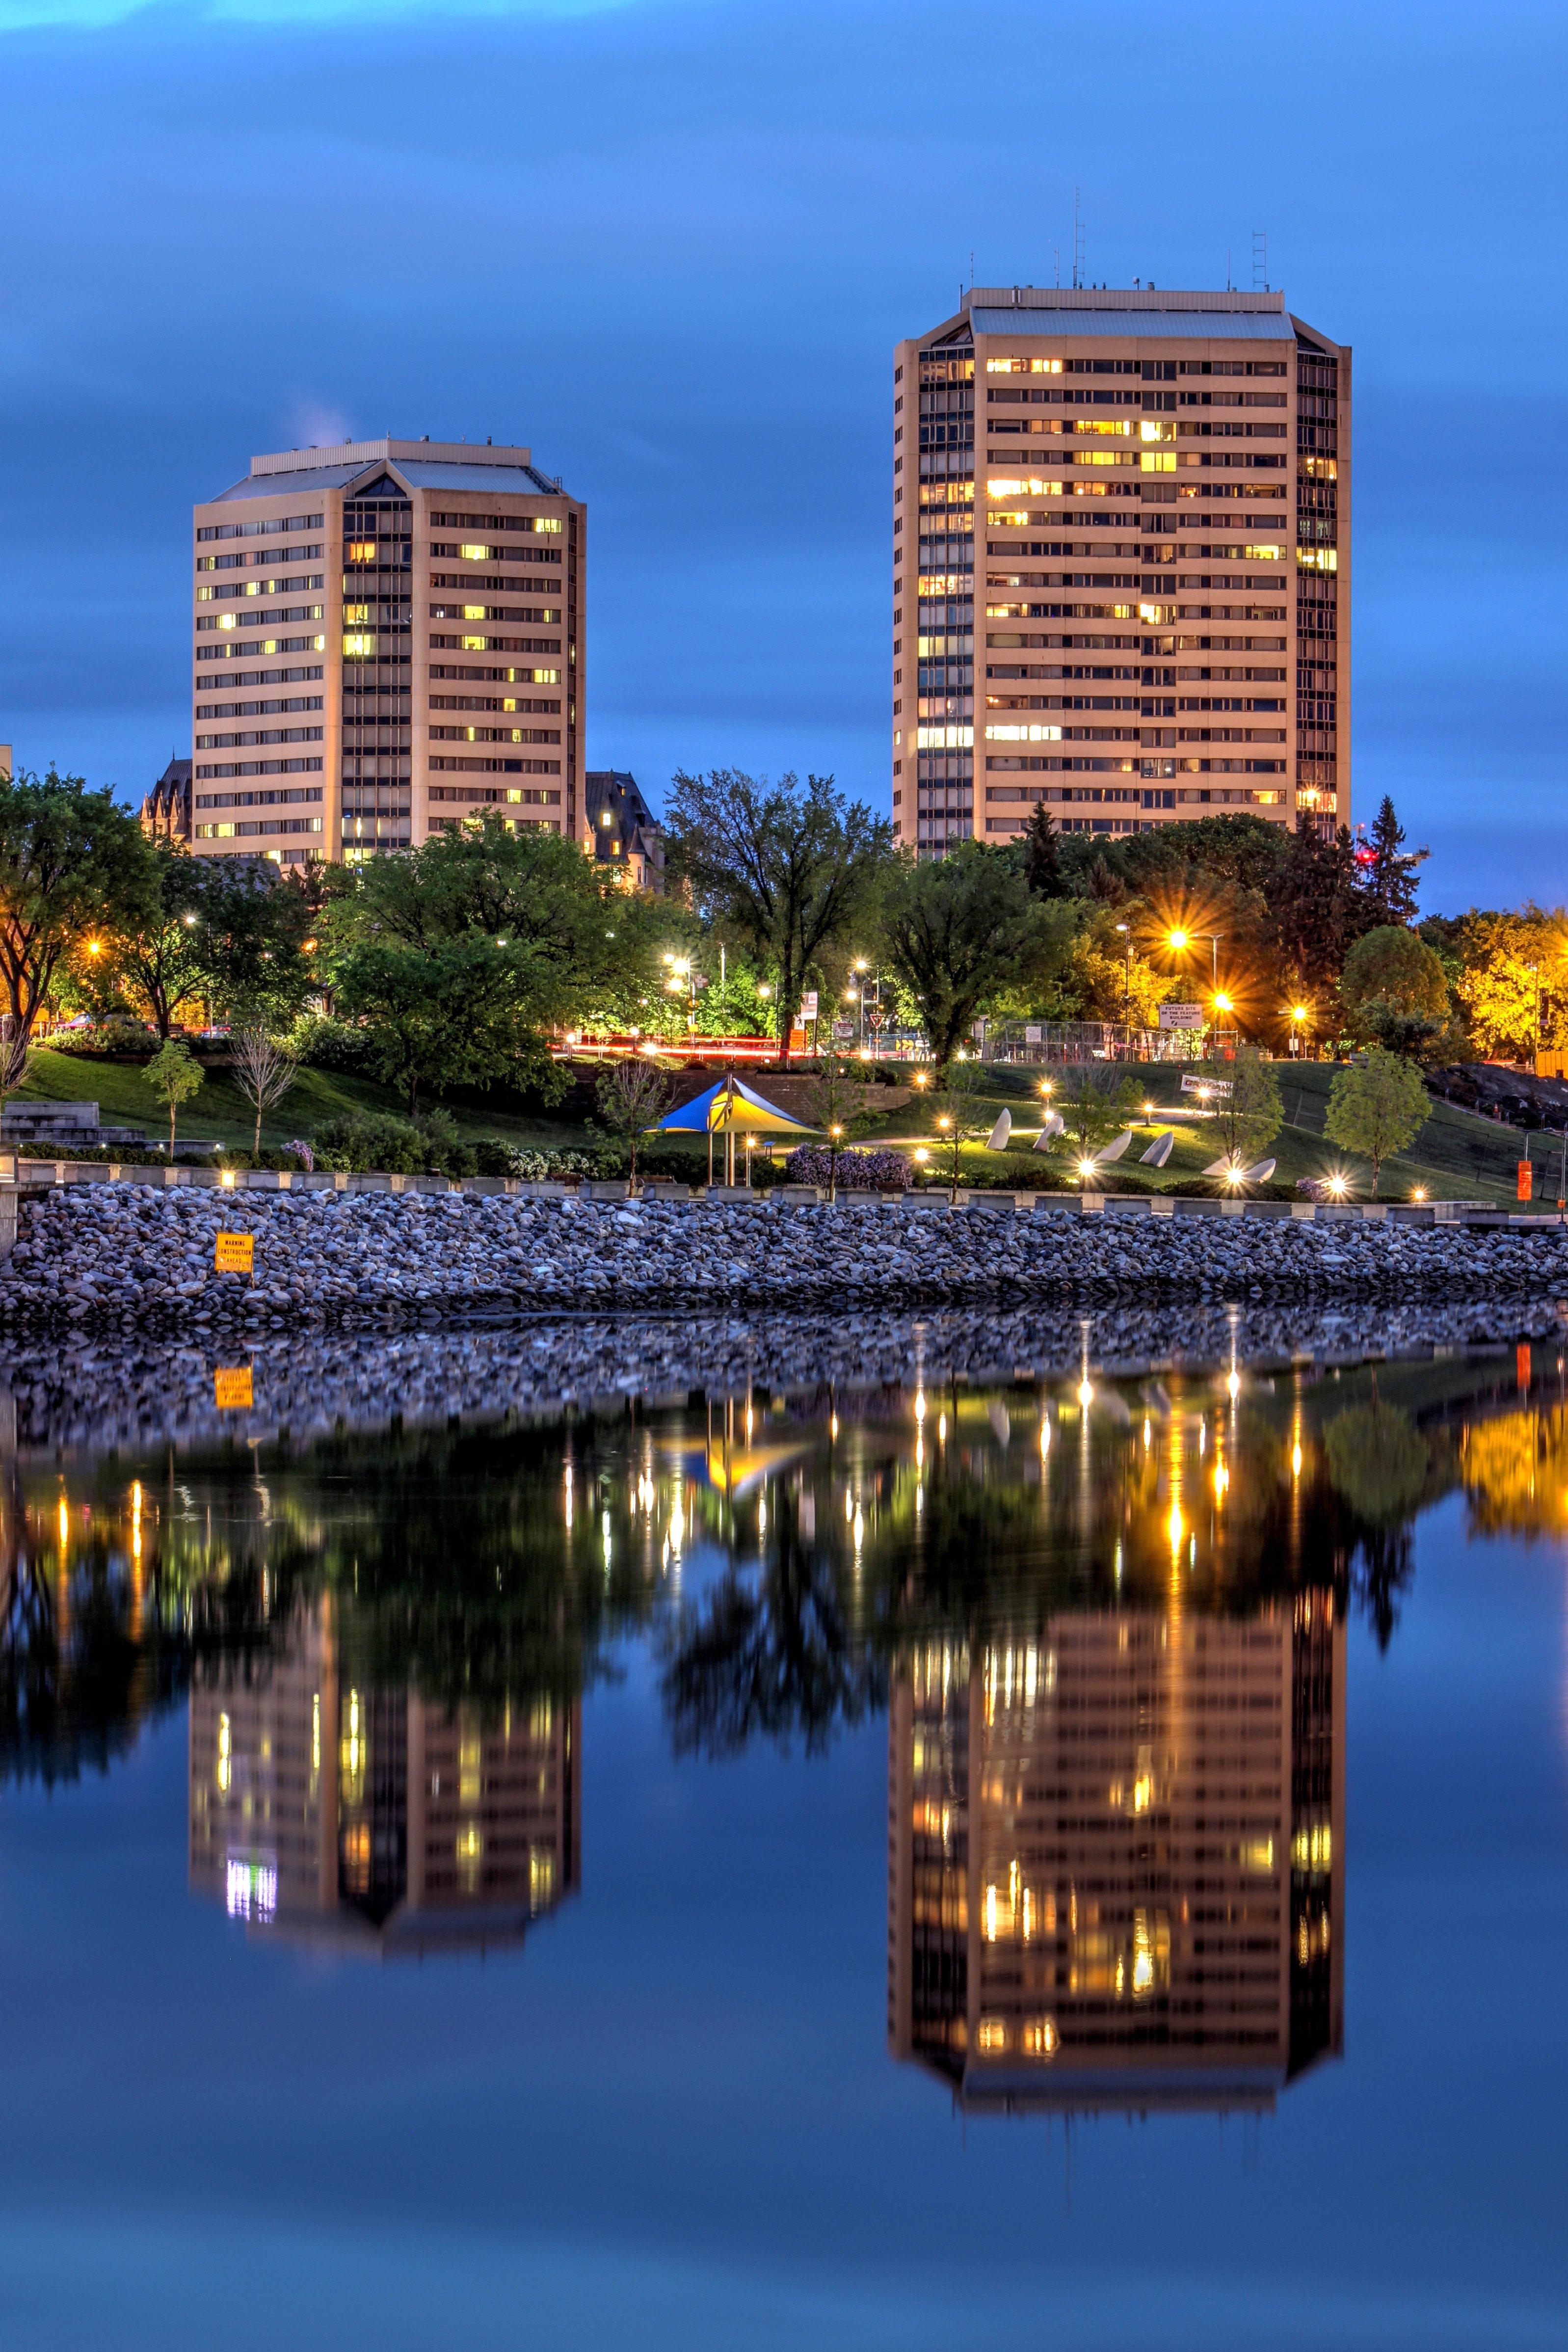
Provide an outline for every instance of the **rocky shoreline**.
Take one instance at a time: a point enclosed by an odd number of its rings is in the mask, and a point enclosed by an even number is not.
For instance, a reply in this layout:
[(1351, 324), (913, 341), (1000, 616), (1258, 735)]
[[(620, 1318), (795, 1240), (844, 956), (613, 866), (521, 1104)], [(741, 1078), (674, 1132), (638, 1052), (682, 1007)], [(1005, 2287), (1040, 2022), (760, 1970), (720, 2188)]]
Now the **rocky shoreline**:
[[(1510, 1317), (1521, 1306), (1568, 1298), (1568, 1234), (1555, 1224), (1484, 1227), (1258, 1218), (1085, 1216), (1076, 1211), (950, 1210), (942, 1199), (870, 1206), (558, 1200), (449, 1193), (223, 1192), (120, 1184), (53, 1189), (19, 1201), (16, 1245), (0, 1269), (0, 1335), (46, 1328), (235, 1336), (297, 1326), (343, 1330), (515, 1318), (541, 1313), (772, 1307), (796, 1313), (846, 1309), (1234, 1301), (1240, 1305), (1484, 1303)], [(225, 1229), (255, 1236), (254, 1278), (214, 1270), (214, 1239)]]

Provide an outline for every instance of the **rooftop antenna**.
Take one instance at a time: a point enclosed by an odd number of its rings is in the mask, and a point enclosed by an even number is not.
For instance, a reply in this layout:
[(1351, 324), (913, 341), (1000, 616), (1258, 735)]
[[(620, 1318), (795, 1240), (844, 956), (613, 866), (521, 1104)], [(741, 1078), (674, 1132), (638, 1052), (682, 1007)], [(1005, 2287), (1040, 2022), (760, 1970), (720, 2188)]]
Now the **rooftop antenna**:
[(1254, 291), (1269, 291), (1267, 243), (1267, 230), (1255, 228), (1252, 232), (1252, 277)]
[(1080, 200), (1080, 191), (1075, 185), (1073, 220), (1073, 263), (1072, 284), (1075, 290), (1082, 286), (1085, 257), (1085, 243)]
[(974, 250), (970, 249), (969, 261), (968, 283), (970, 291), (972, 292), (974, 284)]
[(1231, 248), (1227, 247), (1227, 286), (1226, 289), (1228, 293), (1234, 291), (1232, 267), (1232, 258)]
[(1053, 247), (1055, 288), (1059, 291), (1061, 288), (1060, 250), (1060, 245)]

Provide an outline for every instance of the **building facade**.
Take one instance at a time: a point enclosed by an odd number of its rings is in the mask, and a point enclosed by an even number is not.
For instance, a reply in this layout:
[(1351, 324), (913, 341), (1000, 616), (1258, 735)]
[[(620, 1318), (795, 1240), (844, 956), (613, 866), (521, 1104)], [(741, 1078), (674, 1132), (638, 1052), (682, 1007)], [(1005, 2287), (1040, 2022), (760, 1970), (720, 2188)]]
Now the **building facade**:
[(254, 457), (248, 476), (193, 511), (193, 848), (200, 855), (266, 855), (288, 866), (318, 860), (358, 862), (492, 812), (514, 825), (541, 826), (588, 843), (580, 762), (586, 511), (518, 447), (382, 439)]
[(1116, 835), (1210, 814), (1246, 813), (1291, 826), (1301, 810), (1325, 827), (1350, 821), (1350, 352), (1288, 312), (1281, 293), (973, 288), (961, 311), (894, 352), (892, 819), (899, 844), (934, 856), (966, 836), (998, 844), (1024, 830), (1042, 800), (1062, 830)]
[(663, 831), (629, 772), (589, 772), (584, 778), (587, 826), (596, 860), (612, 866), (630, 886), (663, 894), (664, 856)]
[(172, 758), (140, 807), (140, 822), (143, 834), (152, 840), (160, 838), (183, 844), (188, 848), (192, 844), (193, 761)]

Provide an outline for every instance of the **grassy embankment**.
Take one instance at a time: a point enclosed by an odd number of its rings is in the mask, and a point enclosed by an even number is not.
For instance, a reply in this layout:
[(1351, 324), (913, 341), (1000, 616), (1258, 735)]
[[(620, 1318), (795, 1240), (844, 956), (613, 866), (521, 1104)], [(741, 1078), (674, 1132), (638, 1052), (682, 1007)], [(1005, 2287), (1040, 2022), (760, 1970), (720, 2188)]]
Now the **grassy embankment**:
[[(1526, 1138), (1511, 1128), (1436, 1100), (1429, 1119), (1409, 1151), (1386, 1163), (1380, 1179), (1380, 1195), (1398, 1200), (1422, 1185), (1432, 1197), (1513, 1201), (1516, 1161), (1526, 1150)], [(1192, 1117), (1170, 1066), (1134, 1066), (1132, 1073), (1156, 1108), (1113, 1172), (1117, 1189), (1159, 1191), (1199, 1175), (1219, 1150), (1208, 1122)], [(152, 1142), (166, 1131), (166, 1119), (137, 1066), (41, 1051), (35, 1055), (18, 1099), (97, 1099), (104, 1123), (142, 1126)], [(1349, 1171), (1356, 1197), (1370, 1196), (1370, 1165), (1330, 1144), (1322, 1129), (1333, 1069), (1324, 1063), (1279, 1066), (1287, 1122), (1268, 1152), (1278, 1160), (1274, 1181), (1288, 1186), (1333, 1167)], [(1029, 1069), (988, 1068), (982, 1101), (988, 1119), (1008, 1107), (1028, 1139), (1022, 1147), (994, 1154), (979, 1144), (965, 1147), (964, 1174), (1032, 1189), (1067, 1188), (1071, 1181), (1067, 1155), (1037, 1153), (1027, 1147), (1039, 1122), (1037, 1080)], [(306, 1069), (282, 1104), (263, 1120), (263, 1142), (271, 1147), (310, 1133), (326, 1120), (356, 1111), (402, 1111), (397, 1096), (374, 1081)], [(252, 1139), (254, 1118), (227, 1070), (213, 1070), (179, 1117), (179, 1135), (246, 1148)], [(461, 1133), (497, 1136), (534, 1150), (572, 1148), (584, 1139), (569, 1108), (552, 1120), (470, 1104), (450, 1111)], [(855, 1141), (935, 1137), (930, 1107), (916, 1095), (904, 1107), (871, 1118)], [(1556, 1201), (1558, 1160), (1549, 1138), (1539, 1134), (1529, 1141), (1538, 1166), (1537, 1200)], [(1163, 1171), (1140, 1167), (1137, 1154), (1168, 1125), (1177, 1139)], [(747, 1071), (748, 1082), (767, 1093), (767, 1071)], [(685, 1160), (695, 1152), (689, 1142), (670, 1148)]]
[[(34, 1055), (25, 1082), (11, 1099), (97, 1100), (102, 1124), (144, 1127), (151, 1143), (167, 1138), (167, 1114), (145, 1081), (141, 1066), (43, 1050)], [(392, 1090), (372, 1080), (302, 1068), (292, 1090), (262, 1121), (263, 1144), (271, 1148), (310, 1134), (328, 1120), (356, 1112), (404, 1113), (401, 1101)], [(179, 1109), (177, 1134), (184, 1140), (204, 1139), (244, 1149), (254, 1141), (254, 1114), (226, 1069), (210, 1069), (199, 1092)], [(570, 1148), (583, 1141), (580, 1128), (525, 1117), (512, 1110), (465, 1108), (450, 1112), (461, 1132), (470, 1136), (493, 1135), (531, 1149)]]
[[(1379, 1175), (1379, 1197), (1403, 1200), (1420, 1186), (1432, 1197), (1514, 1202), (1516, 1163), (1526, 1152), (1526, 1138), (1516, 1129), (1434, 1099), (1430, 1117), (1408, 1152), (1385, 1162)], [(1220, 1145), (1209, 1122), (1191, 1116), (1192, 1104), (1179, 1094), (1179, 1074), (1167, 1066), (1134, 1066), (1130, 1072), (1155, 1107), (1154, 1118), (1134, 1127), (1134, 1140), (1113, 1174), (1116, 1189), (1157, 1192), (1195, 1178), (1219, 1154)], [(1266, 1153), (1277, 1160), (1274, 1184), (1293, 1187), (1299, 1178), (1342, 1169), (1350, 1176), (1354, 1198), (1371, 1195), (1371, 1163), (1338, 1149), (1324, 1135), (1324, 1121), (1333, 1069), (1329, 1064), (1279, 1065), (1286, 1123)], [(965, 1175), (1012, 1181), (1019, 1188), (1070, 1188), (1071, 1155), (1030, 1150), (1039, 1121), (1038, 1080), (1032, 1070), (988, 1068), (982, 1101), (989, 1118), (1007, 1107), (1027, 1137), (1022, 1148), (994, 1154), (980, 1144), (965, 1147)], [(871, 1122), (862, 1140), (931, 1135), (931, 1113), (918, 1102)], [(1537, 1164), (1536, 1200), (1556, 1202), (1559, 1160), (1549, 1137), (1538, 1134), (1528, 1142)], [(1139, 1166), (1138, 1154), (1167, 1126), (1176, 1134), (1171, 1158), (1162, 1171)]]

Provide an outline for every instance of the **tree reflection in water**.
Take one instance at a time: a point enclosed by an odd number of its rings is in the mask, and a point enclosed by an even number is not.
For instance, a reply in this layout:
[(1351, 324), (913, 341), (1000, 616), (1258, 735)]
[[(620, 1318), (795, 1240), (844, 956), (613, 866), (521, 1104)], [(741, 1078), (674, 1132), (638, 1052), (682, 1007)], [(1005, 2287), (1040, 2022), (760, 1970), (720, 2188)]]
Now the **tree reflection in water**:
[(743, 1447), (716, 1439), (715, 1408), (651, 1407), (532, 1427), (389, 1428), (298, 1449), (278, 1444), (141, 1459), (12, 1454), (0, 1484), (0, 1772), (56, 1780), (110, 1767), (151, 1721), (205, 1678), (265, 1676), (298, 1615), (330, 1599), (343, 1673), (358, 1690), (414, 1691), (425, 1706), (489, 1722), (545, 1699), (566, 1707), (616, 1667), (618, 1645), (645, 1633), (655, 1642), (671, 1739), (678, 1752), (730, 1755), (754, 1739), (821, 1746), (883, 1704), (891, 1672), (913, 1643), (935, 1638), (973, 1644), (1069, 1609), (1242, 1613), (1291, 1592), (1320, 1589), (1361, 1610), (1385, 1645), (1412, 1573), (1414, 1523), (1441, 1497), (1462, 1489), (1473, 1532), (1558, 1533), (1568, 1520), (1568, 1413), (1556, 1375), (1541, 1390), (1529, 1352), (1328, 1371), (1064, 1383), (750, 1401)]

